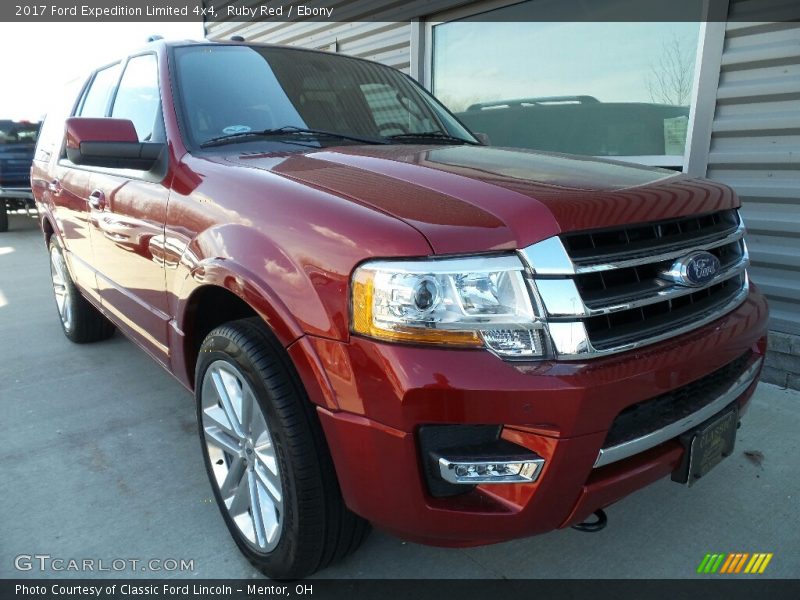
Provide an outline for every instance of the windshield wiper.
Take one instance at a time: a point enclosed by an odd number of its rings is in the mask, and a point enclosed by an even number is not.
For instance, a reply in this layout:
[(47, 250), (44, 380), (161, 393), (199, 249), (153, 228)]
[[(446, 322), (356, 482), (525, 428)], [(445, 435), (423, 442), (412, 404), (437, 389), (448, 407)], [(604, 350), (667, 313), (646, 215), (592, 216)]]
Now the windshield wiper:
[(235, 133), (209, 139), (200, 145), (201, 148), (213, 147), (241, 141), (247, 138), (264, 138), (276, 136), (301, 135), (308, 135), (332, 137), (354, 141), (366, 144), (385, 144), (390, 143), (385, 140), (366, 138), (336, 132), (321, 130), (296, 127), (297, 126), (285, 126), (278, 128), (268, 129), (257, 131), (250, 131)]
[(478, 143), (454, 136), (448, 134), (440, 131), (428, 131), (430, 132), (408, 133), (404, 133), (386, 136), (386, 140), (399, 141), (414, 141), (419, 140), (432, 141), (436, 141), (449, 144), (460, 144), (479, 145)]

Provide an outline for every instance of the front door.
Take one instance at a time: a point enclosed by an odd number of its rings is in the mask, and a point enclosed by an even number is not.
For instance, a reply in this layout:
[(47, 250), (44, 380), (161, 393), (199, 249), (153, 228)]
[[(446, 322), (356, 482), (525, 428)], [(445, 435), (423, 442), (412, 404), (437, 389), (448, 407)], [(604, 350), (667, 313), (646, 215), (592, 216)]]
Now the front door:
[[(167, 328), (169, 321), (163, 262), (154, 259), (152, 248), (163, 238), (169, 189), (161, 174), (123, 169), (96, 169), (91, 178), (90, 224), (92, 232), (93, 262), (97, 270), (97, 285), (104, 307), (122, 322), (133, 336), (162, 363), (168, 364)], [(110, 111), (110, 117), (132, 120), (140, 141), (166, 141), (159, 94), (157, 59), (155, 54), (144, 54), (128, 60)]]

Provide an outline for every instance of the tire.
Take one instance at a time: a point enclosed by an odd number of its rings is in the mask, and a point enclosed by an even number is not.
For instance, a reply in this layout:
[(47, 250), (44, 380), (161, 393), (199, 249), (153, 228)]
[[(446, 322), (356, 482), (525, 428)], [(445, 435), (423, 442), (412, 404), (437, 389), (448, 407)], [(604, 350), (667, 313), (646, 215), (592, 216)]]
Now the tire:
[(63, 332), (67, 338), (76, 343), (90, 343), (104, 340), (110, 338), (115, 330), (114, 325), (93, 306), (89, 301), (84, 298), (74, 283), (67, 267), (62, 250), (53, 237), (49, 245), (51, 276), (58, 312)]
[(242, 553), (263, 573), (274, 579), (296, 579), (310, 575), (347, 555), (359, 546), (369, 532), (369, 524), (347, 509), (343, 501), (330, 454), (314, 407), (308, 398), (288, 356), (261, 319), (254, 318), (230, 322), (212, 331), (203, 342), (196, 370), (195, 389), (199, 430), (205, 465), (217, 503), (227, 526)]
[(9, 225), (9, 220), (7, 206), (4, 200), (0, 199), (0, 233), (8, 231)]

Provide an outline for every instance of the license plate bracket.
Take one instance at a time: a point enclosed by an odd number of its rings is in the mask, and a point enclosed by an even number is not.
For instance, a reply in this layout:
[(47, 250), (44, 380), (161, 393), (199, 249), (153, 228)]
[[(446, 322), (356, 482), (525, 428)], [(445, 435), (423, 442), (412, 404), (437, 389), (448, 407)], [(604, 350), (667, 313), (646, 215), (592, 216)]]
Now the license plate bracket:
[(672, 480), (686, 485), (691, 486), (704, 476), (725, 458), (731, 455), (734, 449), (737, 428), (739, 421), (737, 404), (733, 404), (698, 426), (680, 436), (679, 440), (685, 449), (681, 465), (672, 474)]

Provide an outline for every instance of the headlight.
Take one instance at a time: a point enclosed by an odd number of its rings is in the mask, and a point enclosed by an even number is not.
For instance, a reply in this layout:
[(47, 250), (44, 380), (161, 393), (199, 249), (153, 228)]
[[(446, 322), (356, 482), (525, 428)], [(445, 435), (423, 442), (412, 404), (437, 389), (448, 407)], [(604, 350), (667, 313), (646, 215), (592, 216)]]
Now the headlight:
[(542, 323), (536, 317), (530, 295), (523, 275), (524, 267), (516, 256), (409, 261), (376, 261), (363, 264), (354, 272), (352, 290), (352, 332), (383, 340), (471, 347), (486, 346), (500, 355), (511, 357), (534, 357), (543, 355)]

